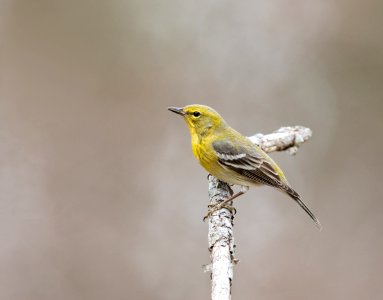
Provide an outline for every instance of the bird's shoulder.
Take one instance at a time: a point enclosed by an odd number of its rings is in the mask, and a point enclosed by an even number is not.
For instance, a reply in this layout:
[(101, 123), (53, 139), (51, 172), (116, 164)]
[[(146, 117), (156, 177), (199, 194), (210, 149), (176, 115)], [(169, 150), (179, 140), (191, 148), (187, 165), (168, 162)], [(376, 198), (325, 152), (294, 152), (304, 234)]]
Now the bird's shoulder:
[(263, 152), (260, 147), (254, 144), (247, 138), (243, 136), (229, 135), (222, 138), (215, 139), (212, 143), (212, 148), (216, 153), (219, 158), (221, 155), (224, 160), (226, 158), (231, 159), (236, 159), (248, 157), (252, 157), (262, 159), (264, 158)]

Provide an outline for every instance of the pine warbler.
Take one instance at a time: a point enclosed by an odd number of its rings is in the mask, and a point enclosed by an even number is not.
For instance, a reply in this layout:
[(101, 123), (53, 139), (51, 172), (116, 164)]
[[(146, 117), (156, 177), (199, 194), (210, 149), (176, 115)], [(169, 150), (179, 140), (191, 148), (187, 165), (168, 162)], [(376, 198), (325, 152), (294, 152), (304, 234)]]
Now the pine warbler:
[(320, 230), (321, 226), (319, 221), (301, 199), (300, 195), (291, 187), (282, 171), (274, 161), (258, 146), (254, 144), (246, 137), (242, 135), (229, 126), (217, 112), (208, 106), (200, 105), (189, 105), (182, 108), (168, 107), (169, 110), (182, 116), (188, 125), (191, 135), (192, 150), (195, 156), (202, 166), (212, 175), (229, 184), (239, 185), (243, 187), (241, 191), (215, 206), (209, 212), (207, 216), (210, 216), (212, 212), (225, 206), (225, 205), (246, 192), (250, 186), (265, 185), (274, 187), (286, 193), (299, 204), (314, 221)]

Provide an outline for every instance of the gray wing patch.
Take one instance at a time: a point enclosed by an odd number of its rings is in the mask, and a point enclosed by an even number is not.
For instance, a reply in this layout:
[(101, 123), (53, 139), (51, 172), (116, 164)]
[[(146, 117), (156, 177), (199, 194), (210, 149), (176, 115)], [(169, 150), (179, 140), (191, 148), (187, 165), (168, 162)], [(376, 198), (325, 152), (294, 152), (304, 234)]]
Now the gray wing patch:
[(271, 163), (265, 159), (262, 155), (254, 151), (249, 151), (245, 148), (240, 146), (238, 147), (234, 146), (232, 142), (225, 140), (221, 141), (217, 141), (213, 143), (213, 148), (217, 156), (220, 163), (224, 166), (228, 167), (245, 177), (251, 180), (268, 185), (279, 187), (283, 185), (278, 174), (274, 169)]
[(234, 146), (232, 142), (225, 140), (221, 141), (217, 141), (212, 144), (213, 148), (215, 152), (218, 157), (219, 161), (222, 165), (228, 166), (233, 168), (237, 168), (249, 170), (255, 169), (259, 167), (263, 160), (262, 156), (255, 153), (251, 153), (245, 148), (241, 146)]

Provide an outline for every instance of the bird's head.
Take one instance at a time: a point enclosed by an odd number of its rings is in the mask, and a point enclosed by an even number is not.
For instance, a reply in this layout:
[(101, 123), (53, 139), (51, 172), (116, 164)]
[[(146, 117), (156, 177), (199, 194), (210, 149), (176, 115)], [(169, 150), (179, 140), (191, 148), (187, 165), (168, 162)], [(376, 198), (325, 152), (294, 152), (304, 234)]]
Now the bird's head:
[(220, 126), (224, 121), (220, 115), (213, 109), (205, 105), (193, 104), (194, 105), (189, 105), (182, 108), (170, 107), (168, 109), (173, 112), (183, 116), (188, 126), (192, 133), (194, 132), (199, 135), (203, 135), (209, 131), (209, 130), (213, 130)]

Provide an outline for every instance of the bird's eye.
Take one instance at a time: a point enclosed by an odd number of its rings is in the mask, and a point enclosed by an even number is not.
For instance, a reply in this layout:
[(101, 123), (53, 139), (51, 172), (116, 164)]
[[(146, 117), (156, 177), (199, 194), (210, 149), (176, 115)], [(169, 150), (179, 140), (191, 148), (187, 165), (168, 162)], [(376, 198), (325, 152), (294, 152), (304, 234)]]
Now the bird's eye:
[(200, 116), (200, 112), (196, 111), (194, 111), (193, 114), (194, 117), (199, 117)]

